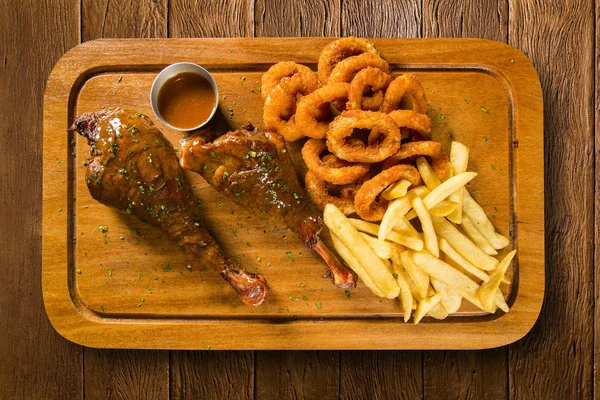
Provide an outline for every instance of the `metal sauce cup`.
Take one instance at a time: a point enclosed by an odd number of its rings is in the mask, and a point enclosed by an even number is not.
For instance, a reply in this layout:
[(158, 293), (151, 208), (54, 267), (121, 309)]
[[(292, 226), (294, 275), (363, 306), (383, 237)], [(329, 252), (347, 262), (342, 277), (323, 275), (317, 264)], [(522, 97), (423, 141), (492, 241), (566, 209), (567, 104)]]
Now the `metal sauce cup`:
[[(152, 109), (159, 121), (170, 128), (179, 131), (192, 131), (203, 127), (213, 118), (218, 108), (219, 91), (215, 80), (211, 74), (204, 68), (196, 64), (188, 62), (182, 62), (178, 63), (172, 64), (162, 70), (156, 77), (151, 87), (150, 98)], [(158, 106), (158, 97), (160, 89), (165, 82), (176, 75), (187, 72), (191, 72), (196, 73), (204, 77), (210, 84), (215, 94), (215, 104), (210, 115), (205, 121), (195, 127), (187, 128), (179, 128), (168, 123), (161, 115)]]

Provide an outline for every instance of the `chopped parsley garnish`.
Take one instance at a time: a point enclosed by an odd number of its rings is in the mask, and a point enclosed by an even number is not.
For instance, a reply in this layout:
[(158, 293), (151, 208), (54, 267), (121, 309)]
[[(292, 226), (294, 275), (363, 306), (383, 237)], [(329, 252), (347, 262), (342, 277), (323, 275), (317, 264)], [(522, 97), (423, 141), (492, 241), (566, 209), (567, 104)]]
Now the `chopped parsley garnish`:
[(395, 278), (393, 279), (398, 279), (398, 274), (396, 273), (392, 273), (392, 276)]
[(286, 256), (291, 260), (293, 261), (291, 262), (294, 262), (293, 253), (291, 251), (287, 251), (289, 252), (286, 252)]
[(347, 299), (349, 299), (353, 296), (351, 296), (351, 292), (349, 290), (345, 290), (345, 294)]
[(98, 228), (101, 232), (106, 233), (108, 231), (108, 227), (106, 226), (99, 226), (99, 228)]
[(321, 309), (322, 304), (321, 303), (320, 301), (317, 301), (316, 304), (317, 309)]

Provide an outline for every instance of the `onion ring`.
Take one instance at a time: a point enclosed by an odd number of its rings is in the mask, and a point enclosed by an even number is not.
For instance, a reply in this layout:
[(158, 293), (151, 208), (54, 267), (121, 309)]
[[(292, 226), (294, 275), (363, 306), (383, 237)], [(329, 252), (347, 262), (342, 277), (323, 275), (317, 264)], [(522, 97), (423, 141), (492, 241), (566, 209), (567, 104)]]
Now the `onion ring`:
[(407, 93), (410, 94), (411, 105), (411, 109), (421, 114), (425, 114), (427, 110), (427, 100), (420, 80), (414, 74), (404, 74), (399, 76), (390, 83), (386, 91), (380, 110), (382, 112), (388, 113), (399, 108), (401, 106), (401, 102)]
[(275, 86), (266, 99), (263, 112), (263, 118), (265, 126), (269, 129), (281, 134), (288, 141), (296, 141), (304, 136), (297, 128), (295, 114), (286, 120), (287, 112), (291, 107), (292, 115), (296, 109), (298, 95), (308, 95), (318, 88), (318, 79), (315, 73), (310, 74), (296, 74), (290, 77), (283, 78), (279, 84)]
[[(352, 80), (349, 95), (348, 105), (347, 108), (350, 109), (378, 111), (382, 103), (384, 97), (384, 93), (391, 81), (391, 77), (380, 69), (371, 67), (366, 67), (358, 72)], [(374, 94), (371, 96), (364, 96), (370, 92)]]
[(449, 166), (449, 160), (442, 148), (441, 143), (433, 141), (417, 141), (406, 143), (401, 145), (399, 150), (393, 155), (383, 162), (382, 169), (386, 170), (400, 163), (405, 164), (410, 163), (419, 156), (424, 156), (430, 158), (432, 168), (439, 179), (443, 179)]
[(311, 197), (312, 201), (317, 205), (319, 209), (324, 210), (326, 204), (333, 204), (340, 209), (340, 211), (346, 215), (350, 215), (355, 213), (354, 199), (356, 194), (356, 188), (342, 188), (338, 197), (330, 194), (328, 186), (331, 186), (317, 176), (314, 172), (309, 170), (306, 175), (305, 180), (306, 189)]
[[(400, 147), (401, 137), (399, 128), (392, 118), (386, 114), (377, 112), (357, 110), (352, 110), (344, 112), (334, 119), (327, 134), (327, 146), (330, 152), (343, 160), (354, 162), (360, 162), (373, 163), (382, 161), (397, 152)], [(353, 145), (348, 141), (355, 129), (371, 129), (367, 145)], [(384, 138), (381, 142), (379, 138), (384, 134)]]
[[(302, 155), (307, 167), (321, 179), (327, 182), (342, 185), (353, 183), (363, 178), (369, 173), (370, 165), (365, 163), (360, 163), (354, 164), (340, 159), (333, 155), (328, 155), (327, 164), (320, 158), (320, 154), (326, 149), (326, 144), (324, 140), (310, 139), (304, 145), (302, 149)], [(338, 164), (335, 166), (330, 166), (332, 163)]]
[(295, 117), (298, 130), (304, 135), (316, 139), (324, 139), (327, 135), (330, 121), (323, 118), (323, 106), (336, 100), (347, 100), (350, 87), (349, 83), (339, 83), (321, 87), (310, 94), (302, 98), (298, 103)]
[(290, 61), (285, 61), (274, 64), (262, 75), (261, 94), (264, 101), (272, 91), (281, 81), (285, 77), (290, 77), (298, 73), (313, 74), (313, 71), (309, 67)]
[(360, 54), (367, 53), (379, 54), (375, 48), (373, 43), (366, 39), (351, 37), (347, 37), (332, 41), (322, 49), (318, 62), (318, 71), (319, 79), (322, 84), (326, 83), (332, 71), (339, 62), (349, 57), (355, 56)]
[(361, 70), (367, 67), (377, 68), (388, 74), (390, 73), (389, 64), (377, 54), (369, 53), (365, 53), (347, 58), (339, 62), (332, 71), (328, 79), (327, 84), (330, 84), (340, 82), (351, 82), (355, 75)]
[(364, 183), (357, 192), (355, 198), (355, 210), (359, 217), (368, 221), (380, 221), (383, 217), (387, 208), (389, 201), (382, 198), (377, 199), (381, 193), (390, 185), (400, 180), (405, 179), (409, 181), (413, 187), (421, 184), (421, 178), (419, 172), (414, 166), (403, 164), (394, 166), (381, 172), (377, 175)]
[[(425, 138), (431, 138), (431, 119), (425, 114), (421, 114), (411, 110), (394, 110), (388, 114), (397, 124), (401, 128), (407, 128), (415, 131)], [(403, 133), (403, 139), (405, 138)]]

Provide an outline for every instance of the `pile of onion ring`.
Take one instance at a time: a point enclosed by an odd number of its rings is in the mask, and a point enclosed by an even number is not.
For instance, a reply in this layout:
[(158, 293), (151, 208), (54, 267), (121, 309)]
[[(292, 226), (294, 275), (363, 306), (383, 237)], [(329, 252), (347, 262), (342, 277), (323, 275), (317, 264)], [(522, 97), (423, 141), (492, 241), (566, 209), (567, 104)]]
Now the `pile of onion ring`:
[(428, 104), (423, 87), (419, 79), (413, 74), (397, 74), (393, 76), (389, 65), (370, 40), (352, 37), (331, 41), (322, 51), (318, 61), (318, 70), (314, 73), (309, 67), (289, 61), (274, 64), (263, 76), (261, 91), (265, 101), (263, 118), (266, 127), (283, 135), (288, 142), (308, 138), (301, 152), (308, 169), (305, 181), (307, 189), (316, 205), (322, 209), (329, 203), (333, 203), (347, 215), (355, 213), (364, 220), (380, 221), (389, 203), (379, 195), (388, 187), (399, 180), (407, 180), (413, 187), (421, 184), (420, 176), (413, 162), (420, 155), (428, 158), (436, 175), (442, 179), (448, 168), (448, 159), (438, 142), (428, 140), (431, 136), (431, 120), (426, 114)]

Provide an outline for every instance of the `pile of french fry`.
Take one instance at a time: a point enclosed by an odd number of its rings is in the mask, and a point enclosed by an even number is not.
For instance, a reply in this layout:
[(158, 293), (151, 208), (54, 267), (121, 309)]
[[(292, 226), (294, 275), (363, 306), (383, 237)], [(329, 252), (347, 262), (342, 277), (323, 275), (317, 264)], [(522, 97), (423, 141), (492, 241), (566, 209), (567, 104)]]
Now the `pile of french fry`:
[[(405, 323), (409, 320), (414, 309), (414, 323), (418, 324), (425, 315), (442, 320), (459, 309), (463, 298), (482, 310), (493, 313), (499, 308), (505, 312), (510, 311), (500, 288), (501, 283), (511, 283), (505, 276), (516, 251), (511, 251), (500, 260), (494, 257), (509, 244), (508, 239), (497, 232), (482, 208), (471, 196), (464, 186), (478, 174), (467, 171), (469, 149), (457, 141), (451, 145), (449, 174), (440, 182), (425, 157), (420, 157), (415, 162), (425, 185), (408, 190), (411, 184), (404, 180), (394, 183), (380, 195), (391, 202), (380, 224), (347, 217), (332, 204), (326, 206), (324, 212), (325, 223), (329, 229), (335, 249), (366, 286), (376, 295), (390, 299), (400, 298)], [(412, 223), (413, 219), (420, 221), (421, 232), (417, 230)]]

